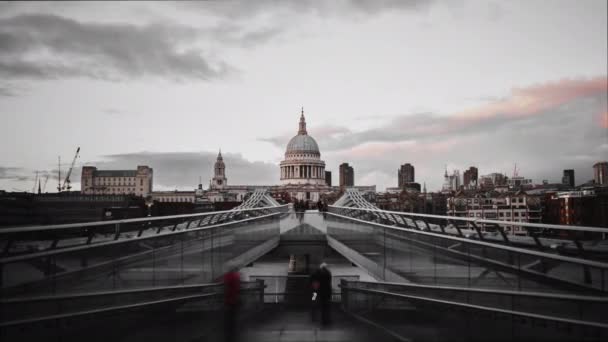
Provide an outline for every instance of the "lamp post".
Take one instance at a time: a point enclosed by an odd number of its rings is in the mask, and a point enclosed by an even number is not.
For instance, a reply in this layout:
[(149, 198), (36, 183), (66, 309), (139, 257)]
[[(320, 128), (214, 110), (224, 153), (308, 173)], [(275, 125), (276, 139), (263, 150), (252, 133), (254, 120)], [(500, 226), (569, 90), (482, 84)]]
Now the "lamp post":
[(151, 207), (154, 203), (153, 202), (153, 197), (151, 195), (147, 195), (145, 198), (145, 203), (148, 209), (148, 213), (147, 216), (150, 217), (151, 215)]

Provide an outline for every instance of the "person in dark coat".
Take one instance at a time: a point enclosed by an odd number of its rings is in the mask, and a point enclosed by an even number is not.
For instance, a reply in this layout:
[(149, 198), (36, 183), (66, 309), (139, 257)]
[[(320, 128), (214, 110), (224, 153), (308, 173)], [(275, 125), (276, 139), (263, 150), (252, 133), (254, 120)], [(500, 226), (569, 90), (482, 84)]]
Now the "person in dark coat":
[(319, 280), (319, 288), (318, 292), (319, 302), (321, 309), (321, 321), (322, 325), (327, 325), (331, 323), (331, 307), (332, 285), (331, 283), (332, 279), (332, 275), (328, 268), (326, 263), (322, 263), (320, 266), (318, 278)]

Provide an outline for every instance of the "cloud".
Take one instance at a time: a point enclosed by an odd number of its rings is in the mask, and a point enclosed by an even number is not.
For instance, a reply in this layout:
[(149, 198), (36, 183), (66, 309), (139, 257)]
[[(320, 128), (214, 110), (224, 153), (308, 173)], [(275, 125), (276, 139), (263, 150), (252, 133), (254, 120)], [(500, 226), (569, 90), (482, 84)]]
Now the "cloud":
[[(322, 131), (317, 135), (316, 128), (312, 128), (313, 135), (323, 147), (325, 151), (337, 151), (351, 148), (370, 143), (390, 143), (414, 141), (421, 141), (433, 143), (439, 137), (443, 139), (456, 136), (464, 136), (497, 129), (506, 125), (514, 125), (518, 123), (524, 123), (533, 116), (538, 116), (580, 99), (587, 99), (595, 103), (597, 111), (605, 112), (608, 89), (608, 79), (604, 76), (590, 79), (563, 80), (522, 88), (515, 88), (507, 98), (500, 98), (478, 107), (448, 115), (441, 115), (429, 112), (411, 114), (394, 117), (384, 124), (378, 127), (352, 133), (347, 127), (331, 127), (328, 134)], [(287, 133), (279, 136), (259, 139), (280, 147), (284, 146), (291, 135)], [(603, 119), (597, 119), (599, 127), (603, 125)]]
[[(592, 179), (591, 166), (593, 161), (605, 158), (605, 147), (608, 142), (608, 133), (606, 124), (608, 107), (608, 89), (607, 80), (604, 76), (590, 79), (571, 79), (514, 89), (509, 96), (496, 99), (480, 106), (448, 115), (426, 112), (394, 117), (375, 128), (353, 131), (345, 127), (330, 127), (326, 130), (312, 126), (308, 131), (317, 141), (328, 168), (343, 162), (351, 162), (355, 168), (356, 180), (378, 179), (378, 188), (396, 185), (396, 170), (401, 163), (410, 162), (416, 166), (417, 179), (421, 182), (426, 181), (430, 189), (436, 190), (440, 188), (445, 164), (463, 170), (471, 166), (479, 166), (481, 174), (493, 172), (510, 172), (516, 162), (524, 175), (539, 181), (543, 179), (559, 180), (561, 168), (574, 168), (577, 174), (577, 184)], [(278, 136), (261, 139), (283, 149), (294, 132)], [(387, 179), (393, 179), (393, 183), (382, 183)]]
[(608, 129), (608, 110), (604, 111), (606, 112), (601, 112), (598, 114), (598, 118), (599, 126), (603, 128)]
[(0, 76), (4, 78), (21, 79), (47, 79), (81, 77), (116, 81), (128, 78), (157, 77), (175, 80), (193, 79), (208, 80), (224, 77), (231, 69), (221, 61), (213, 63), (206, 58), (203, 51), (190, 45), (197, 37), (197, 31), (189, 27), (178, 25), (159, 24), (137, 25), (122, 23), (87, 23), (55, 15), (43, 14), (25, 14), (9, 18), (0, 19)]
[(384, 12), (393, 11), (422, 11), (428, 9), (434, 1), (428, 0), (335, 0), (331, 1), (315, 0), (283, 1), (275, 0), (260, 0), (256, 1), (232, 1), (210, 2), (176, 2), (177, 6), (190, 10), (194, 8), (221, 15), (232, 18), (237, 17), (248, 17), (266, 15), (270, 12), (294, 12), (300, 14), (313, 14), (321, 16), (340, 16), (349, 17), (355, 15), (376, 15)]
[(515, 88), (512, 92), (510, 97), (487, 104), (483, 106), (455, 114), (455, 117), (468, 122), (504, 115), (511, 117), (533, 115), (551, 109), (578, 98), (590, 96), (598, 94), (606, 94), (608, 91), (608, 81), (606, 76), (589, 79), (568, 79), (522, 88)]
[[(104, 156), (103, 160), (85, 163), (88, 165), (95, 166), (101, 169), (134, 169), (139, 165), (147, 165), (154, 169), (154, 189), (182, 189), (186, 190), (193, 189), (197, 186), (200, 176), (205, 189), (208, 185), (210, 180), (213, 176), (213, 168), (217, 156), (217, 152), (140, 152), (136, 153), (118, 154)], [(269, 185), (278, 184), (279, 176), (279, 168), (275, 164), (245, 160), (240, 154), (222, 152), (226, 166), (226, 173), (228, 180), (228, 184), (244, 184)], [(79, 167), (75, 172), (74, 182), (79, 181), (81, 172)]]
[(15, 167), (4, 167), (0, 166), (0, 180), (10, 180), (23, 181), (34, 180), (33, 176), (29, 176), (25, 175), (25, 171), (23, 168)]
[(115, 108), (105, 108), (101, 111), (105, 114), (109, 116), (119, 116), (124, 113), (123, 112), (122, 110)]
[(0, 97), (5, 96), (3, 97), (8, 97), (15, 96), (16, 94), (16, 93), (12, 87), (3, 85), (0, 85)]
[(12, 97), (20, 95), (24, 92), (26, 91), (27, 87), (13, 83), (4, 82), (0, 82), (0, 97)]

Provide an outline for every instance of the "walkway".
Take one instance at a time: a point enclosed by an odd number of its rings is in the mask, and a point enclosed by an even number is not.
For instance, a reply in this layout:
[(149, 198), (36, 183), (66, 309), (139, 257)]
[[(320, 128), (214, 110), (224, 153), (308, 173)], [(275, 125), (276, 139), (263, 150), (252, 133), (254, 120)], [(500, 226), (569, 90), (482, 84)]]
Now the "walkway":
[(306, 342), (319, 341), (345, 342), (350, 341), (354, 342), (363, 341), (391, 341), (391, 337), (378, 330), (349, 317), (336, 307), (332, 310), (332, 324), (322, 328), (319, 323), (311, 321), (310, 311), (301, 309), (283, 308), (277, 305), (268, 307), (262, 313), (251, 319), (245, 327), (240, 341), (257, 342), (269, 342), (298, 341)]

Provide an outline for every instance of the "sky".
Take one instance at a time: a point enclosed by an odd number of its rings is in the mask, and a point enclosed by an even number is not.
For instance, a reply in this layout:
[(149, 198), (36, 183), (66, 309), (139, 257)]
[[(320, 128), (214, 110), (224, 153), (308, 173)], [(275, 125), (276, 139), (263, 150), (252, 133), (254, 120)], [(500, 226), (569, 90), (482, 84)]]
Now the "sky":
[(561, 182), (562, 169), (574, 169), (577, 185), (593, 178), (592, 164), (608, 159), (608, 42), (607, 4), (606, 0), (557, 1), (443, 1), (393, 0), (160, 2), (0, 2), (0, 190), (33, 190), (36, 170), (47, 183), (46, 191), (55, 191), (59, 156), (64, 174), (78, 146), (82, 148), (71, 178), (75, 189), (79, 189), (80, 167), (89, 165), (104, 169), (134, 169), (138, 164), (153, 167), (155, 190), (194, 189), (200, 180), (207, 186), (219, 148), (223, 152), (229, 184), (279, 184), (279, 168), (288, 140), (297, 133), (300, 111), (303, 106), (310, 134), (318, 142), (322, 158), (338, 183), (338, 165), (346, 161), (354, 167), (356, 185), (376, 185), (378, 190), (397, 185), (397, 168), (406, 162), (415, 165), (417, 181), (431, 191), (441, 189), (444, 171), (478, 166), (480, 175), (501, 171), (511, 177), (516, 163), (520, 174), (536, 181)]

